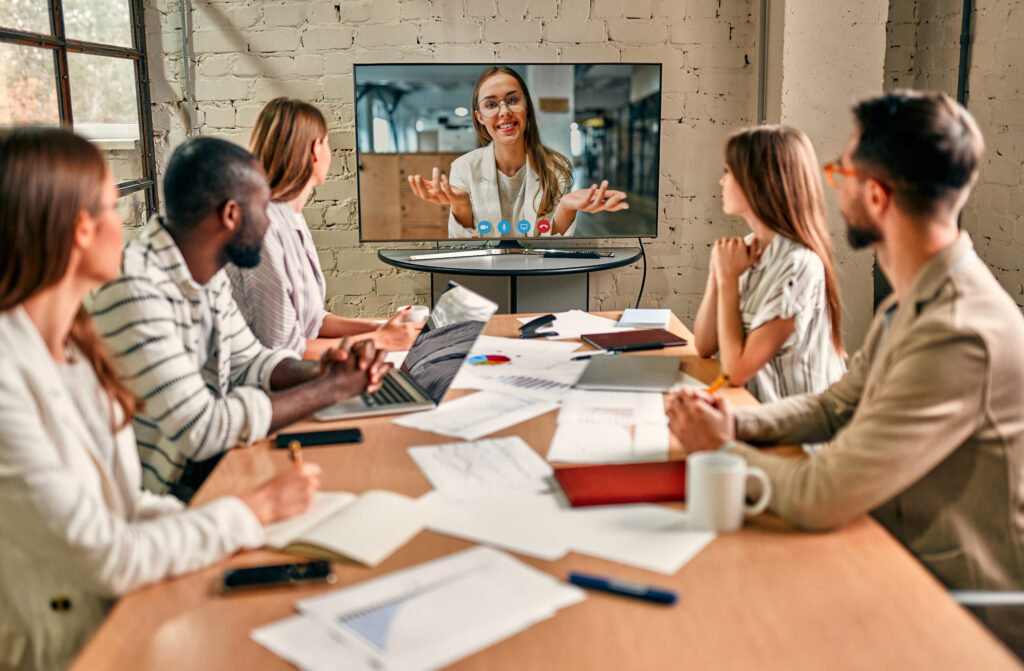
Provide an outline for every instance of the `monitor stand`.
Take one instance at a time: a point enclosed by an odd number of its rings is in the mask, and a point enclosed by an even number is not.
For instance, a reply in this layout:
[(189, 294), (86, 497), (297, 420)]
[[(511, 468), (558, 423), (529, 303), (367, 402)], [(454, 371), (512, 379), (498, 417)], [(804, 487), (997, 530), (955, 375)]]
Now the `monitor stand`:
[(529, 255), (542, 256), (546, 258), (567, 258), (594, 259), (612, 257), (613, 253), (597, 248), (578, 249), (558, 248), (523, 247), (517, 239), (501, 239), (496, 247), (458, 250), (430, 251), (416, 254), (408, 258), (413, 261), (429, 261), (512, 255)]

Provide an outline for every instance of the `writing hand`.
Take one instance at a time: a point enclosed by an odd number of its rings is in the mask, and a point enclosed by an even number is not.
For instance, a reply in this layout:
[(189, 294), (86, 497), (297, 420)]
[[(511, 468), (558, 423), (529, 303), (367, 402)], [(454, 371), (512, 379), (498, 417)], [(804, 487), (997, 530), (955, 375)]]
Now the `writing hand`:
[(290, 468), (283, 474), (276, 477), (255, 491), (239, 497), (250, 508), (262, 524), (267, 524), (294, 516), (305, 512), (311, 504), (315, 493), (320, 487), (321, 467), (315, 464), (306, 463)]

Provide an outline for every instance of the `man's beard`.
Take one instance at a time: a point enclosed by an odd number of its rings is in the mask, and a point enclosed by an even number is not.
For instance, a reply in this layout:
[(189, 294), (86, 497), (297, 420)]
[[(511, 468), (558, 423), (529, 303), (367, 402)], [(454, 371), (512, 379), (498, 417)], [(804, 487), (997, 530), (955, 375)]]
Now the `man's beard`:
[(882, 241), (883, 237), (877, 225), (871, 222), (863, 207), (858, 207), (857, 211), (849, 213), (840, 211), (847, 225), (846, 230), (847, 240), (853, 249), (862, 249)]
[(259, 265), (262, 248), (262, 242), (257, 242), (256, 244), (246, 245), (230, 243), (225, 246), (225, 253), (229, 261), (239, 268), (253, 268)]

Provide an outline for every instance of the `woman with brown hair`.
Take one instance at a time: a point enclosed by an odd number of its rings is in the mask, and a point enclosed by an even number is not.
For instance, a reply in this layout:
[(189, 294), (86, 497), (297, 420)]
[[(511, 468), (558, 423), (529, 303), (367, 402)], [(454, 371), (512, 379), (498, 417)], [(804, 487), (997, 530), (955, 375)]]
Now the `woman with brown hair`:
[[(311, 233), (302, 211), (314, 188), (324, 184), (332, 160), (326, 122), (321, 112), (309, 103), (279, 97), (268, 103), (260, 113), (250, 139), (250, 149), (264, 166), (271, 191), (271, 202), (266, 210), (270, 221), (264, 240), (259, 264), (250, 270), (228, 265), (235, 300), (254, 334), (266, 347), (290, 349), (305, 354), (310, 340), (355, 336), (352, 340), (372, 338), (379, 349), (408, 350), (422, 325), (406, 322), (403, 314), (397, 314), (383, 325), (367, 320), (343, 318), (325, 310), (326, 282)], [(318, 355), (319, 351), (311, 351), (307, 355)]]
[(428, 202), (450, 206), (449, 236), (453, 238), (476, 237), (498, 238), (510, 234), (518, 237), (569, 236), (574, 233), (576, 212), (620, 211), (629, 207), (624, 192), (609, 190), (607, 179), (586, 189), (569, 191), (573, 182), (571, 164), (566, 157), (542, 144), (531, 96), (524, 80), (514, 69), (503, 66), (490, 66), (478, 76), (473, 92), (473, 119), (479, 147), (452, 162), (450, 179), (435, 168), (429, 181), (418, 175), (410, 175), (409, 184), (415, 195)]
[(824, 198), (816, 154), (806, 134), (788, 126), (760, 126), (739, 131), (728, 139), (725, 150), (726, 169), (721, 181), (724, 213), (743, 217), (752, 231), (747, 237), (718, 239), (712, 250), (707, 287), (694, 324), (695, 345), (701, 357), (719, 353), (723, 369), (733, 386), (745, 385), (762, 402), (774, 401), (789, 395), (821, 391), (840, 378), (845, 369), (840, 323), (840, 303), (832, 247), (824, 213)]
[(123, 228), (116, 212), (118, 190), (98, 148), (65, 130), (22, 128), (0, 134), (0, 426), (0, 548), (0, 669), (65, 669), (117, 597), (142, 585), (208, 566), (243, 548), (259, 548), (265, 540), (262, 525), (306, 511), (319, 484), (319, 468), (310, 464), (294, 468), (246, 496), (224, 498), (188, 511), (176, 498), (143, 491), (139, 457), (130, 422), (138, 402), (119, 379), (87, 312), (80, 306), (84, 296), (100, 285), (118, 279)]

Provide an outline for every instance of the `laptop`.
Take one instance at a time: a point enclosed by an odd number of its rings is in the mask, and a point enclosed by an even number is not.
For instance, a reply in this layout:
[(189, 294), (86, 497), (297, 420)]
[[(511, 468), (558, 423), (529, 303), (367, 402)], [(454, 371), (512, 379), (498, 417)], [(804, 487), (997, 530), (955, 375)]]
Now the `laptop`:
[(391, 370), (382, 380), (382, 388), (376, 392), (353, 397), (323, 409), (313, 415), (315, 419), (322, 421), (369, 416), (404, 413), (435, 408), (442, 401), (468, 354), (490, 319), (497, 312), (498, 304), (454, 282), (450, 282), (440, 296), (400, 368)]
[(639, 391), (662, 392), (668, 391), (676, 382), (680, 367), (680, 358), (671, 356), (615, 355), (599, 355), (591, 358), (575, 386), (582, 389), (616, 391)]

